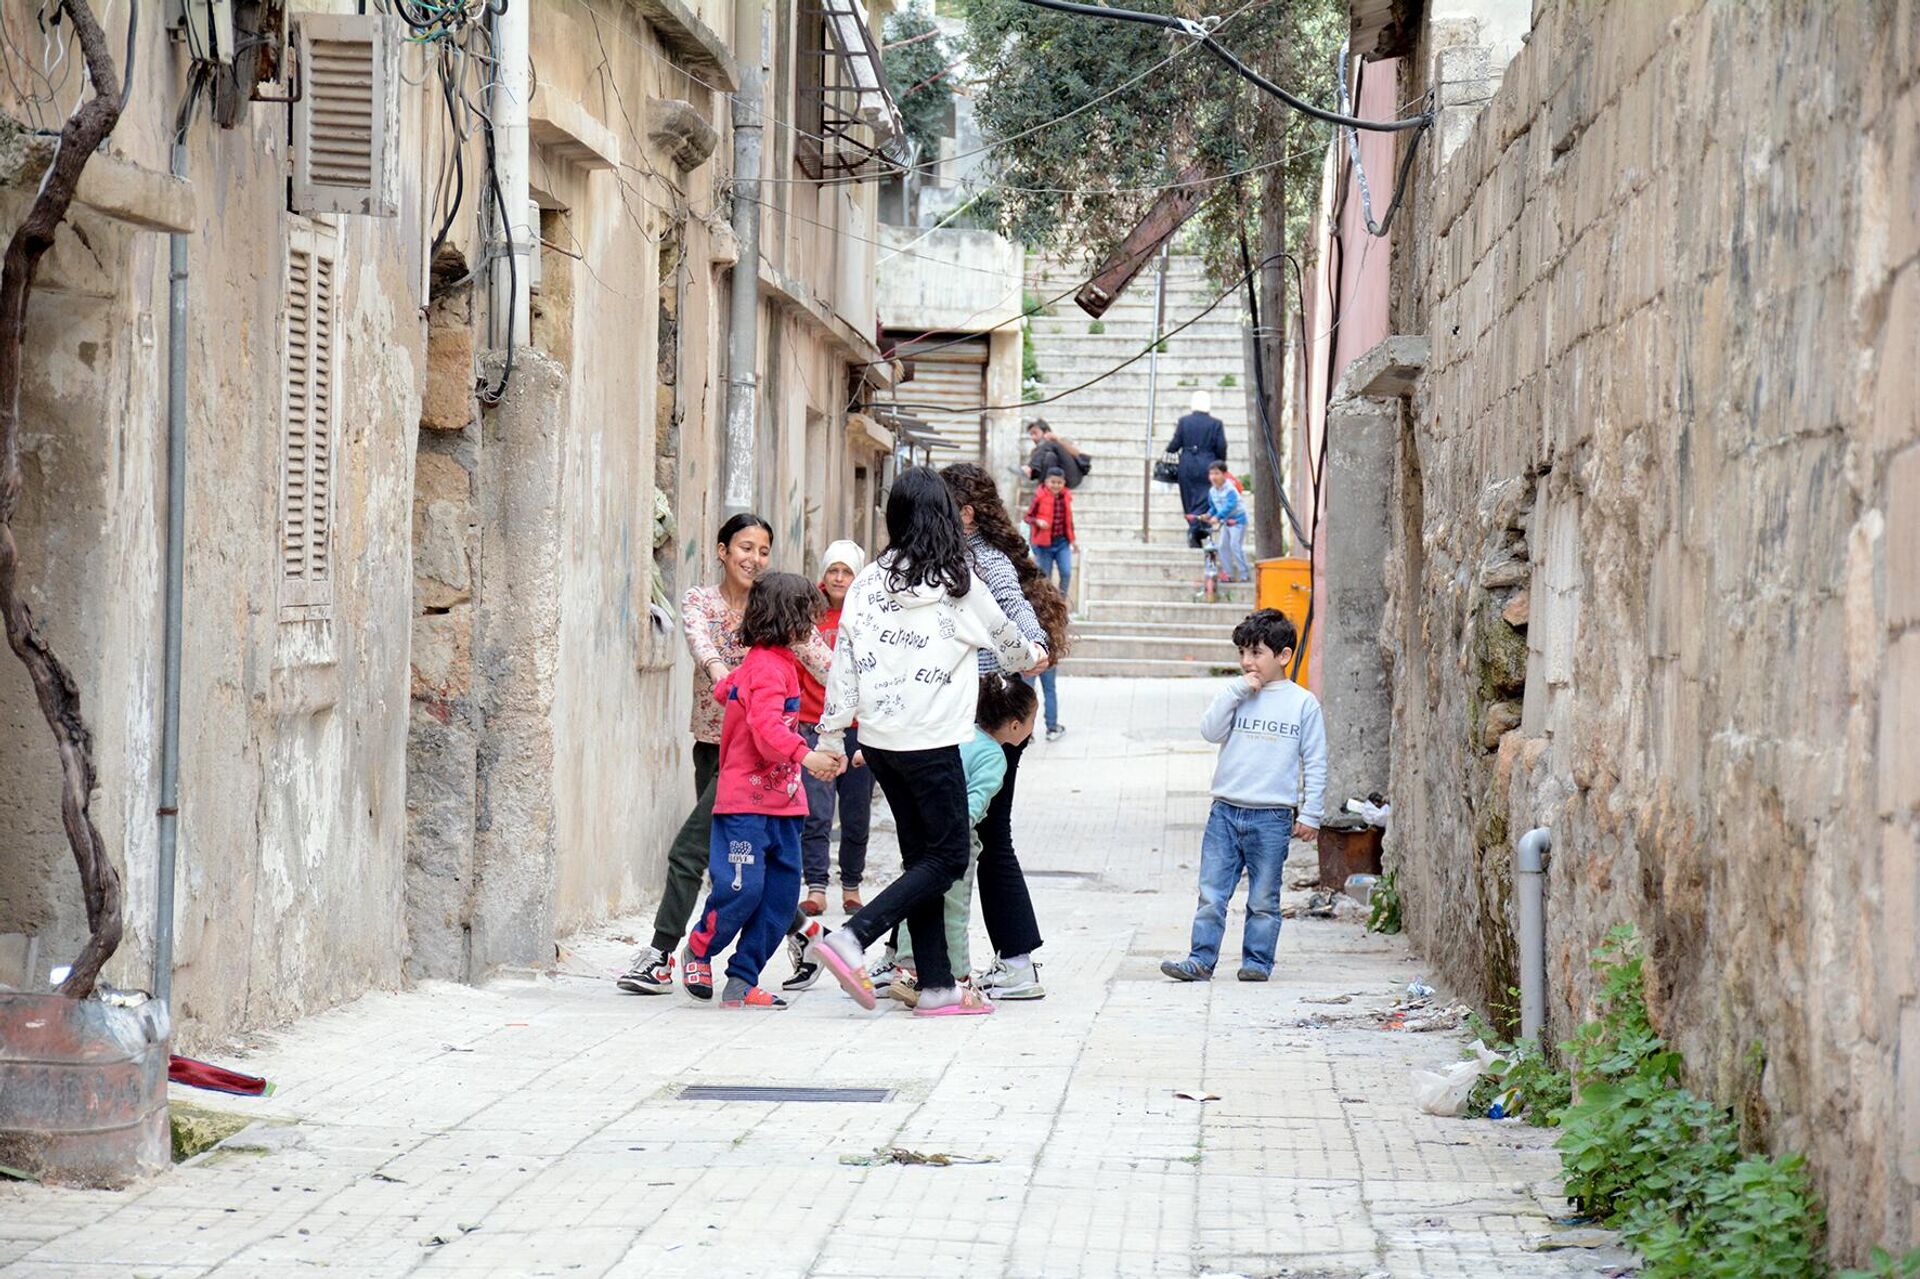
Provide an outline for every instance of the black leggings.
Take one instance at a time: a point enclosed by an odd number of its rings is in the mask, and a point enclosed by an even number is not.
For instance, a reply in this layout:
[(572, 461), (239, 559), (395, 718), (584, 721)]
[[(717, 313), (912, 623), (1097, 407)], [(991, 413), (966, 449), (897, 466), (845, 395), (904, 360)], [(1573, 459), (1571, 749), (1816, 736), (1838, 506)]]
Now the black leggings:
[(982, 844), (976, 873), (982, 916), (997, 955), (1003, 956), (1027, 955), (1043, 944), (1025, 877), (1014, 849), (1011, 826), (1011, 811), (1019, 766), (1026, 744), (1002, 746), (1006, 757), (1006, 774), (1002, 785), (976, 829)]
[(965, 871), (970, 846), (965, 773), (957, 745), (924, 750), (895, 751), (863, 746), (866, 762), (885, 795), (894, 816), (903, 865), (903, 874), (850, 919), (845, 927), (864, 949), (904, 919), (912, 938), (920, 985), (926, 989), (953, 986), (954, 980), (944, 927), (943, 895)]

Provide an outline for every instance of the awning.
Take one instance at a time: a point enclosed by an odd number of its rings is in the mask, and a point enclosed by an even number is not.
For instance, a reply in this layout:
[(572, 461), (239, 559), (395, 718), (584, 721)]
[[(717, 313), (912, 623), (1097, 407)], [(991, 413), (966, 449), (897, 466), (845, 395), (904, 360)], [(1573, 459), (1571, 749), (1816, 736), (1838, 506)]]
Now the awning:
[(849, 443), (857, 445), (865, 443), (880, 451), (892, 453), (896, 443), (894, 434), (869, 415), (862, 413), (850, 413), (847, 420)]
[(803, 67), (799, 95), (810, 109), (801, 112), (809, 123), (818, 122), (818, 137), (802, 137), (796, 154), (809, 177), (890, 176), (905, 167), (891, 151), (904, 136), (904, 124), (884, 76), (881, 53), (873, 38), (862, 0), (804, 0), (802, 13), (818, 16), (822, 48), (802, 51), (821, 56), (817, 77)]

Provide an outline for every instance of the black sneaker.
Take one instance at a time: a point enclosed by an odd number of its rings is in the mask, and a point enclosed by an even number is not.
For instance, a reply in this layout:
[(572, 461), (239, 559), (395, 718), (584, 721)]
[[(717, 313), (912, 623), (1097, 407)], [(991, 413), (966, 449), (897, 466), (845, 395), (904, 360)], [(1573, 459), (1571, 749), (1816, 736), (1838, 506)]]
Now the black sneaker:
[(674, 960), (672, 955), (662, 952), (651, 945), (638, 952), (626, 973), (617, 980), (617, 987), (624, 992), (647, 995), (668, 994), (673, 987)]
[(808, 939), (805, 935), (794, 933), (787, 936), (785, 944), (788, 956), (793, 968), (793, 974), (781, 983), (781, 990), (789, 992), (803, 991), (810, 988), (817, 982), (823, 966), (809, 954)]

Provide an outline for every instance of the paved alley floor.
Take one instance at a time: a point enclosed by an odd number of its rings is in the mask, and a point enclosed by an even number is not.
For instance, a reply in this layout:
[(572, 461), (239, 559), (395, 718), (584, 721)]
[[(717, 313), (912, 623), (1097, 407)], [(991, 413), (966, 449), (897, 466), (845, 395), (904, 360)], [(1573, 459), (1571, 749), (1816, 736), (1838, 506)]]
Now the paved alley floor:
[[(617, 993), (611, 980), (645, 926), (631, 919), (570, 941), (553, 975), (376, 995), (269, 1035), (231, 1064), (274, 1080), (275, 1095), (254, 1101), (176, 1090), (183, 1099), (258, 1115), (264, 1122), (166, 1176), (120, 1194), (0, 1184), (0, 1272), (25, 1276), (403, 1274), (710, 1276), (1572, 1276), (1610, 1273), (1620, 1254), (1535, 1250), (1562, 1211), (1550, 1134), (1521, 1125), (1426, 1117), (1410, 1101), (1409, 1068), (1457, 1059), (1461, 1036), (1383, 1030), (1378, 1019), (1421, 969), (1398, 938), (1369, 937), (1354, 920), (1289, 919), (1271, 985), (1237, 984), (1238, 911), (1217, 981), (1202, 987), (1167, 982), (1156, 965), (1184, 951), (1213, 755), (1194, 727), (1213, 681), (1061, 680), (1066, 738), (1033, 746), (1021, 771), (1015, 823), (1048, 943), (1042, 953), (1049, 997), (976, 1019), (921, 1021), (892, 1004), (866, 1014), (827, 981), (781, 1013), (743, 1013)], [(877, 1104), (681, 1101), (687, 1084), (842, 1086), (890, 1090)], [(864, 1163), (893, 1148), (953, 1157), (950, 1167)]]

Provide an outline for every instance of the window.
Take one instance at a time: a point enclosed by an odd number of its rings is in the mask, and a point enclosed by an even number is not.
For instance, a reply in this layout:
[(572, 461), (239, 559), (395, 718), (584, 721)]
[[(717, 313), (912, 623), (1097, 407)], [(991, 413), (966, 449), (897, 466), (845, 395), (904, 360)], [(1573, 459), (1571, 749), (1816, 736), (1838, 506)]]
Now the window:
[(336, 249), (332, 233), (302, 226), (290, 235), (287, 258), (280, 508), (281, 616), (290, 620), (324, 615), (332, 602), (332, 500), (335, 434), (334, 414)]

